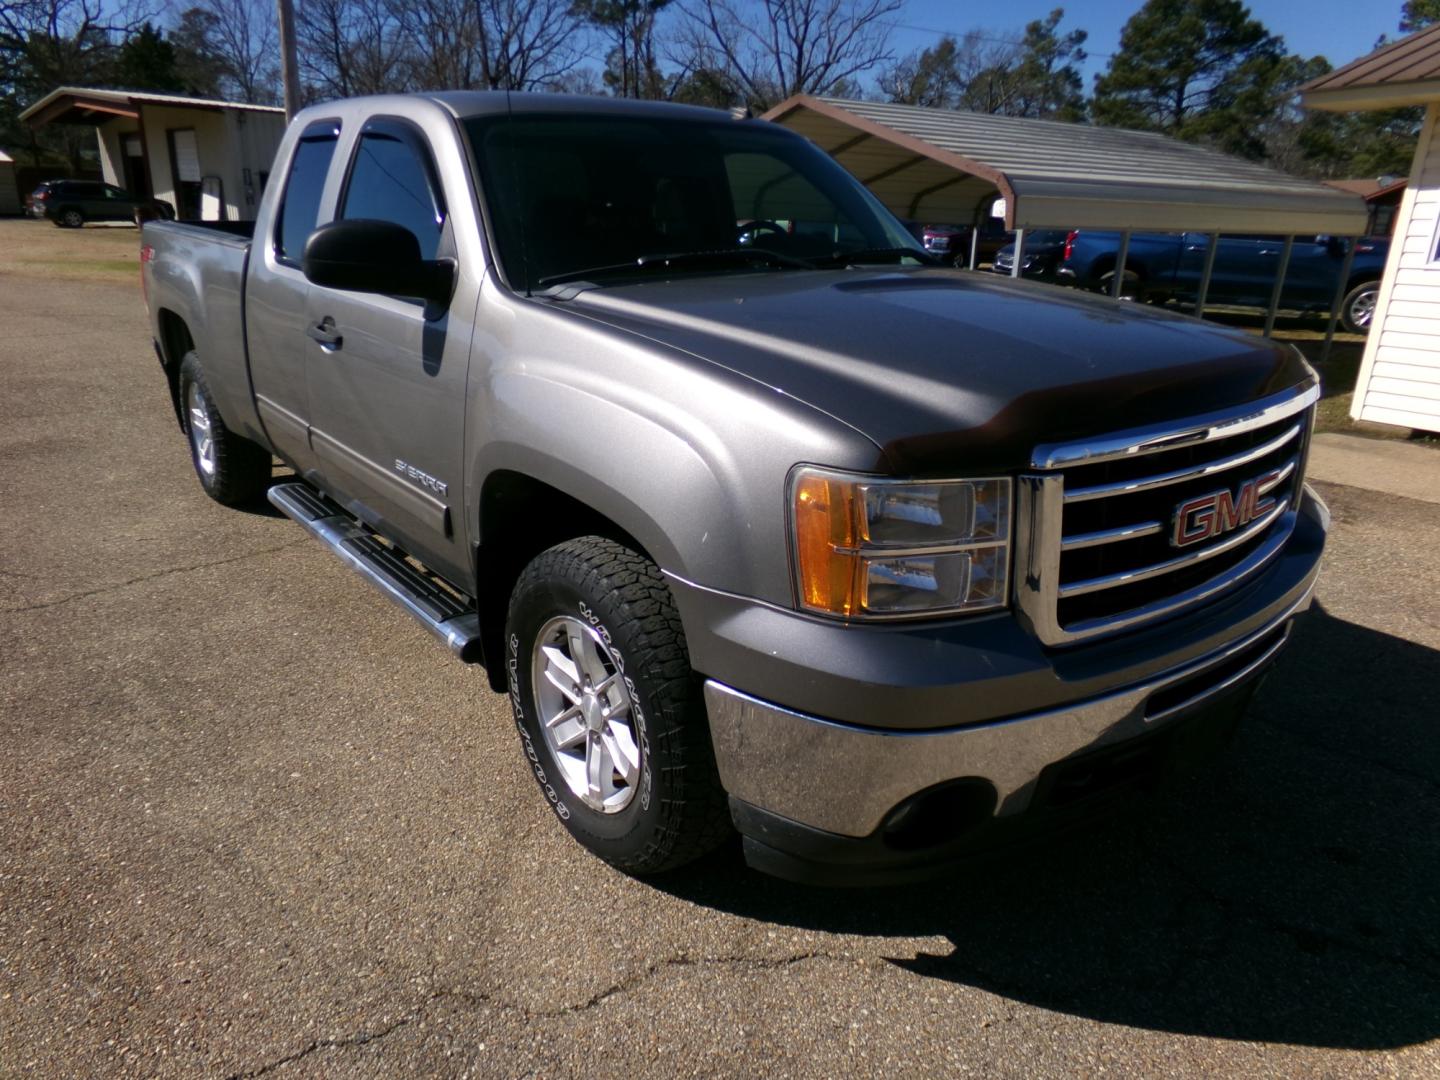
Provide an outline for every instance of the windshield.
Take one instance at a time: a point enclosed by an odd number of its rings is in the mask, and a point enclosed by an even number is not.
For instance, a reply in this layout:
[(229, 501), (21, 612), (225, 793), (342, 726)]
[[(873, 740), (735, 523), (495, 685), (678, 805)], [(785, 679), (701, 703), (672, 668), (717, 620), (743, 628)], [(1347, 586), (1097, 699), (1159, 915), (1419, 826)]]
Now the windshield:
[[(466, 125), (488, 198), (501, 264), (511, 285), (523, 291), (582, 276), (585, 270), (652, 272), (716, 273), (765, 268), (794, 268), (847, 253), (926, 258), (916, 241), (868, 191), (817, 147), (784, 130), (759, 122), (602, 116), (502, 115), (473, 118)], [(692, 256), (664, 263), (659, 256)], [(726, 258), (695, 258), (722, 253)]]

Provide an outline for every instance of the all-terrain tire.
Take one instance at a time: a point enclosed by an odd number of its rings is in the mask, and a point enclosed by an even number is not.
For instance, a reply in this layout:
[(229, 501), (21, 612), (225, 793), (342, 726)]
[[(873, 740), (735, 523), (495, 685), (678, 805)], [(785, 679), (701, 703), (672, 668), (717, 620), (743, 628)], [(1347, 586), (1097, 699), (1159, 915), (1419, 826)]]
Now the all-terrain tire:
[[(587, 535), (541, 552), (522, 572), (511, 594), (506, 623), (507, 660), (512, 708), (525, 755), (546, 800), (572, 836), (593, 853), (629, 875), (662, 873), (702, 856), (724, 842), (732, 828), (715, 764), (700, 680), (691, 669), (684, 633), (667, 584), (656, 566), (644, 556), (612, 540)], [(540, 699), (545, 640), (561, 641), (549, 649), (564, 652), (563, 636), (572, 619), (591, 630), (598, 651), (590, 656), (625, 687), (629, 744), (639, 748), (635, 783), (622, 783), (611, 798), (621, 805), (606, 812), (583, 801), (585, 784), (575, 787), (575, 751), (550, 745), (563, 740), (564, 727), (547, 729)], [(562, 707), (577, 694), (557, 698), (548, 686), (543, 692)], [(588, 766), (590, 743), (578, 750)], [(618, 767), (606, 779), (623, 781)], [(568, 756), (564, 769), (556, 756)]]
[(189, 440), (192, 463), (202, 486), (210, 497), (223, 505), (237, 507), (253, 504), (264, 495), (271, 477), (271, 456), (268, 450), (228, 429), (214, 403), (198, 356), (192, 350), (183, 357), (179, 372), (179, 391), (185, 430)]

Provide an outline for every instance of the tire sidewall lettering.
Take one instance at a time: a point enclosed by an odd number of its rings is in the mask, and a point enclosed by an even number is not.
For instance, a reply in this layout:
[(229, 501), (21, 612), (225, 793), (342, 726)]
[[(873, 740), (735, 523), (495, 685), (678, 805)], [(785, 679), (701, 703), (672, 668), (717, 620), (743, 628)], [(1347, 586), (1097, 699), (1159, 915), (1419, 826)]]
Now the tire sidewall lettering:
[(555, 787), (549, 780), (540, 757), (525, 722), (525, 713), (518, 676), (519, 660), (519, 637), (512, 633), (509, 637), (508, 646), (507, 669), (513, 715), (522, 743), (523, 751), (547, 799), (558, 817), (563, 821), (568, 821), (572, 813)]
[(652, 801), (653, 781), (651, 766), (651, 752), (648, 736), (648, 728), (639, 692), (633, 679), (627, 672), (624, 656), (613, 636), (602, 620), (582, 599), (578, 604), (579, 613), (595, 630), (610, 651), (617, 670), (623, 679), (630, 701), (637, 741), (641, 751), (641, 773), (637, 800), (642, 812), (648, 811)]

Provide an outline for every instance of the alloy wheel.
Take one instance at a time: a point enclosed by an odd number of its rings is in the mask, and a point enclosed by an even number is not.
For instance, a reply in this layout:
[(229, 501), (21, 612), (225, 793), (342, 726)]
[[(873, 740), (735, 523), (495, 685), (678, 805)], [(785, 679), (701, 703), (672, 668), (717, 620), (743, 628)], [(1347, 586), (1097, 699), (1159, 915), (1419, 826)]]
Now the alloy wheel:
[(197, 466), (205, 476), (213, 476), (216, 469), (216, 454), (210, 418), (198, 383), (191, 383), (188, 393), (189, 432)]
[(544, 737), (568, 789), (589, 808), (604, 815), (624, 811), (633, 799), (641, 773), (641, 750), (636, 734), (630, 694), (614, 653), (594, 628), (571, 616), (559, 616), (548, 621), (538, 633), (532, 653), (532, 688)]

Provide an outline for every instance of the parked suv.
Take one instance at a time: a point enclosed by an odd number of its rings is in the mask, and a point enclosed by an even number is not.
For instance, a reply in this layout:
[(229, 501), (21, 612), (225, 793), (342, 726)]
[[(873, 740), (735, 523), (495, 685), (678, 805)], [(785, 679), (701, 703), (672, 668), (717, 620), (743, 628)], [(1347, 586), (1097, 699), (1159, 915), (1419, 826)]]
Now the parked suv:
[(77, 228), (89, 221), (133, 221), (136, 208), (143, 205), (159, 209), (162, 216), (170, 216), (167, 205), (136, 198), (124, 189), (98, 181), (63, 179), (43, 182), (27, 197), (27, 212), (34, 217), (46, 217), (60, 227)]

